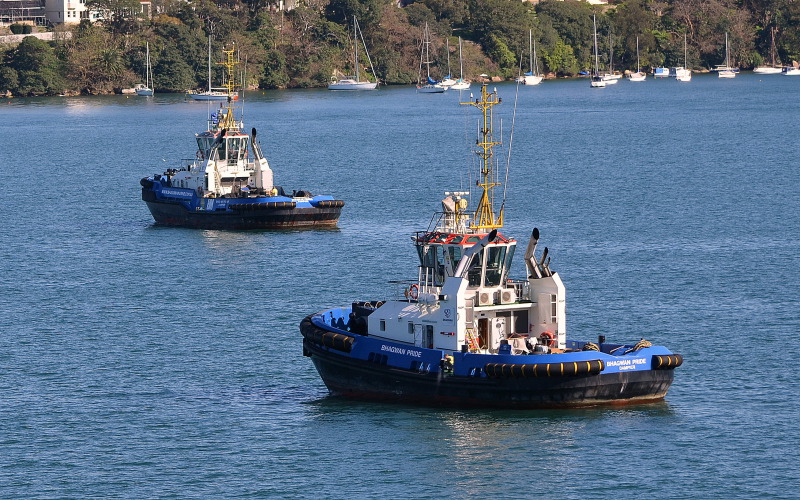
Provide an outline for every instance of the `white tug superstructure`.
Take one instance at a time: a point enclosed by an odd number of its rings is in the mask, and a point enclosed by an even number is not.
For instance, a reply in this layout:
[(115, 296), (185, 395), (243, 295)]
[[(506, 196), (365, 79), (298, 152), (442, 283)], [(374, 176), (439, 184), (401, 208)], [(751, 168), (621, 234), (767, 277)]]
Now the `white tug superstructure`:
[(414, 239), (420, 262), (418, 280), (404, 291), (408, 300), (387, 301), (367, 317), (369, 335), (426, 348), (459, 351), (465, 348), (474, 353), (497, 353), (503, 340), (508, 340), (516, 351), (564, 349), (566, 337), (565, 304), (565, 289), (558, 275), (549, 270), (546, 248), (538, 261), (535, 255), (539, 231), (535, 229), (524, 254), (528, 275), (527, 280), (512, 280), (509, 276), (517, 242), (498, 233), (503, 224), (503, 208), (495, 215), (493, 188), (501, 185), (493, 167), (493, 148), (499, 144), (492, 136), (492, 107), (501, 102), (496, 93), (488, 93), (485, 84), (481, 90), (481, 99), (466, 103), (482, 110), (483, 120), (477, 145), (481, 164), (480, 200), (474, 213), (467, 212), (467, 192), (451, 192), (442, 202), (442, 211), (434, 229), (418, 233)]
[[(195, 189), (202, 198), (220, 198), (232, 196), (240, 196), (244, 193), (252, 195), (267, 195), (274, 194), (273, 173), (256, 140), (254, 129), (252, 140), (244, 131), (243, 121), (235, 115), (234, 99), (229, 98), (225, 104), (209, 117), (207, 130), (196, 135), (197, 146), (196, 160), (188, 169), (175, 171), (170, 180), (173, 187)], [(235, 82), (234, 67), (238, 64), (235, 57), (235, 48), (223, 51), (226, 57), (222, 64), (226, 69), (226, 95), (233, 96), (235, 91)], [(251, 145), (253, 153), (251, 157), (249, 151)]]

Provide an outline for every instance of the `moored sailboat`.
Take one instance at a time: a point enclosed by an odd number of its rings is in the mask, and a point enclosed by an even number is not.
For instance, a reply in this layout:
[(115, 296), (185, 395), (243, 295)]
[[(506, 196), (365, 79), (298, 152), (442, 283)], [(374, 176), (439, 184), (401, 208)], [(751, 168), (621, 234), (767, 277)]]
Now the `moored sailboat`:
[(256, 128), (248, 135), (244, 130), (240, 108), (234, 107), (235, 80), (233, 70), (237, 63), (232, 50), (225, 50), (226, 60), (222, 63), (227, 71), (226, 88), (227, 102), (209, 116), (207, 130), (196, 135), (197, 148), (194, 162), (141, 179), (142, 197), (156, 222), (162, 225), (206, 229), (273, 229), (335, 227), (344, 203), (328, 195), (314, 195), (305, 189), (288, 193), (274, 183), (272, 171), (256, 139)]
[(602, 334), (595, 342), (567, 338), (565, 288), (558, 274), (551, 269), (547, 248), (537, 254), (540, 232), (534, 228), (524, 257), (527, 274), (522, 280), (509, 278), (517, 241), (502, 233), (505, 203), (496, 211), (493, 188), (503, 185), (494, 169), (493, 148), (500, 144), (493, 135), (491, 108), (501, 102), (496, 91), (489, 93), (484, 83), (479, 98), (461, 104), (474, 106), (482, 112), (476, 145), (481, 170), (477, 184), (482, 191), (475, 212), (468, 211), (468, 192), (447, 192), (440, 211), (426, 231), (418, 231), (412, 238), (419, 260), (417, 278), (407, 283), (403, 296), (390, 300), (368, 300), (311, 314), (300, 322), (304, 355), (310, 358), (331, 395), (455, 407), (541, 408), (646, 402), (664, 399), (674, 377), (674, 369), (682, 364), (682, 356), (643, 339), (633, 344), (608, 343)]
[(684, 68), (678, 68), (678, 71), (676, 71), (676, 80), (680, 82), (690, 82), (692, 78), (692, 71), (688, 67), (687, 35), (684, 33)]
[(227, 101), (230, 96), (234, 100), (238, 100), (238, 92), (235, 91), (231, 93), (227, 85), (222, 87), (212, 87), (211, 68), (211, 36), (208, 37), (208, 75), (207, 90), (203, 91), (190, 90), (185, 94), (193, 100), (202, 101)]
[[(416, 88), (418, 93), (442, 93), (447, 91), (448, 87), (441, 85), (441, 83), (431, 78), (430, 73), (430, 34), (428, 25), (426, 21), (423, 36), (418, 83)], [(426, 81), (422, 80), (421, 71), (423, 63), (426, 68)]]
[(599, 57), (597, 41), (596, 16), (593, 16), (594, 40), (594, 48), (595, 62), (594, 67), (592, 73), (590, 77), (590, 84), (592, 88), (604, 88), (607, 82), (603, 78), (599, 73)]
[(530, 60), (529, 63), (530, 71), (520, 76), (516, 79), (517, 83), (521, 83), (525, 85), (537, 85), (541, 83), (544, 77), (538, 74), (538, 61), (536, 57), (535, 47), (535, 43), (532, 38), (532, 30), (529, 30), (529, 56)]
[(151, 64), (149, 46), (149, 42), (146, 42), (145, 78), (145, 84), (138, 84), (133, 88), (138, 96), (154, 96), (152, 71)]
[(373, 75), (375, 75), (374, 68), (356, 17), (353, 17), (354, 27), (354, 62), (355, 76), (346, 76), (340, 79), (333, 78), (331, 83), (327, 86), (329, 90), (373, 90), (377, 88), (378, 82), (371, 82), (368, 80), (361, 81), (360, 76), (360, 64), (358, 54), (359, 39), (363, 44), (364, 50), (370, 65)]
[(469, 80), (464, 79), (463, 68), (462, 43), (461, 37), (459, 37), (459, 63), (460, 67), (459, 78), (451, 85), (451, 89), (456, 90), (469, 90), (471, 83)]
[(753, 69), (753, 72), (757, 74), (778, 74), (784, 71), (782, 67), (776, 59), (776, 54), (775, 37), (776, 27), (773, 26), (771, 29), (771, 45), (770, 49), (771, 63), (770, 65), (762, 65), (757, 67)]
[(646, 81), (646, 73), (641, 72), (640, 68), (639, 45), (639, 38), (637, 35), (636, 40), (637, 66), (637, 72), (630, 74), (629, 79), (630, 81), (635, 82)]
[(732, 68), (730, 65), (729, 53), (728, 40), (728, 32), (725, 35), (725, 61), (724, 65), (718, 65), (715, 69), (718, 73), (718, 78), (735, 78), (738, 69)]

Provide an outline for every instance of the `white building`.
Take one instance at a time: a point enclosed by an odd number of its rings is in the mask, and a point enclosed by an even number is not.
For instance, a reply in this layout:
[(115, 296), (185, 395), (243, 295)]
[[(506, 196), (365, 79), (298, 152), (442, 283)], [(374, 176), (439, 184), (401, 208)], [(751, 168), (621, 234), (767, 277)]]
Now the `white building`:
[[(55, 24), (76, 24), (85, 19), (93, 22), (104, 19), (100, 11), (90, 11), (86, 6), (86, 0), (45, 0), (45, 16), (50, 23)], [(142, 1), (140, 0), (141, 9), (141, 13), (148, 17), (151, 17), (151, 0)]]
[(45, 15), (48, 21), (53, 24), (77, 24), (83, 19), (87, 19), (91, 21), (95, 21), (99, 19), (99, 13), (95, 11), (89, 11), (85, 4), (86, 0), (45, 0)]

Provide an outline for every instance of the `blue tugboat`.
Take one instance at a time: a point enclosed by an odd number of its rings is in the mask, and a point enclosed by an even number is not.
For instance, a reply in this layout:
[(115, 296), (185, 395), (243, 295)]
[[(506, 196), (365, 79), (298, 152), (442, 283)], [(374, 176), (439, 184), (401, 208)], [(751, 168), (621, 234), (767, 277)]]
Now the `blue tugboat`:
[(344, 202), (329, 195), (314, 195), (305, 189), (288, 193), (273, 183), (273, 173), (256, 140), (255, 127), (248, 136), (243, 130), (243, 123), (234, 114), (234, 67), (236, 63), (233, 49), (225, 51), (228, 77), (226, 81), (228, 96), (227, 103), (209, 117), (207, 130), (196, 135), (197, 145), (196, 159), (189, 165), (141, 179), (142, 196), (156, 222), (164, 225), (206, 229), (275, 229), (336, 227)]
[(674, 378), (674, 369), (682, 364), (682, 356), (644, 340), (629, 345), (610, 343), (602, 336), (595, 342), (569, 339), (566, 332), (565, 288), (558, 274), (551, 270), (547, 247), (537, 255), (539, 231), (534, 228), (524, 256), (527, 278), (511, 280), (509, 273), (517, 242), (497, 231), (503, 227), (503, 207), (496, 213), (491, 189), (501, 184), (493, 170), (493, 149), (497, 144), (492, 135), (492, 107), (501, 102), (496, 92), (489, 93), (483, 84), (480, 99), (465, 103), (481, 109), (483, 121), (477, 142), (481, 168), (479, 186), (483, 189), (475, 212), (468, 212), (467, 192), (447, 193), (437, 217), (428, 229), (412, 237), (419, 257), (418, 277), (395, 300), (354, 302), (349, 306), (325, 310), (307, 317), (300, 323), (304, 355), (310, 357), (331, 394), (352, 397), (460, 407), (535, 408), (583, 406), (657, 401), (664, 398)]

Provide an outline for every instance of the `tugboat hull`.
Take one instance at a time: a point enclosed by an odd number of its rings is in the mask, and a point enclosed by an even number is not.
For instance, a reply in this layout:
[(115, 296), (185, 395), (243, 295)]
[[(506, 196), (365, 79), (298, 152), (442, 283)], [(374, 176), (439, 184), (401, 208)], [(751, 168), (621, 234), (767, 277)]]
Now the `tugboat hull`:
[(211, 210), (208, 203), (201, 209), (200, 200), (190, 192), (186, 201), (162, 201), (151, 187), (143, 186), (142, 197), (157, 224), (170, 226), (203, 229), (218, 229), (237, 230), (260, 229), (329, 228), (335, 227), (344, 204), (341, 200), (325, 200), (306, 202), (283, 201), (271, 202), (260, 201), (231, 203), (226, 199)]
[(259, 229), (327, 228), (336, 227), (342, 208), (338, 207), (319, 208), (315, 207), (276, 208), (242, 213), (237, 213), (233, 211), (207, 212), (199, 211), (191, 212), (181, 205), (148, 201), (147, 205), (156, 223), (169, 226), (183, 227), (199, 229), (223, 229), (236, 230)]
[[(508, 370), (505, 377), (497, 373), (492, 376), (464, 376), (447, 371), (436, 365), (411, 369), (394, 366), (384, 356), (376, 355), (369, 359), (360, 359), (358, 352), (366, 350), (380, 351), (382, 342), (373, 338), (320, 328), (307, 318), (300, 326), (304, 339), (303, 345), (304, 355), (310, 357), (327, 388), (334, 395), (358, 399), (382, 400), (436, 406), (523, 409), (578, 407), (601, 405), (619, 405), (657, 401), (664, 398), (674, 378), (674, 368), (567, 375), (532, 376), (533, 370), (524, 378), (518, 369), (515, 376)], [(535, 356), (514, 356), (529, 360)], [(676, 360), (681, 359), (679, 355), (670, 355)], [(561, 363), (570, 367), (573, 362)], [(364, 344), (360, 350), (356, 343)]]

